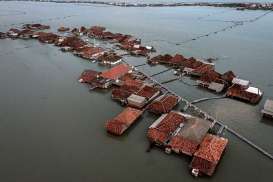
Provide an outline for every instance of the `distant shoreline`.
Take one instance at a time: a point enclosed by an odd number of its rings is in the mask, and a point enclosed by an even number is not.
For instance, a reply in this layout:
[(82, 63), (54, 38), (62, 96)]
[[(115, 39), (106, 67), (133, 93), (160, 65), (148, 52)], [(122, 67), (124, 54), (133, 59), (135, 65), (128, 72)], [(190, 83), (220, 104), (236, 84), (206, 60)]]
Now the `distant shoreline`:
[(90, 4), (105, 5), (123, 7), (171, 7), (192, 6), (197, 6), (218, 7), (235, 8), (238, 10), (268, 10), (273, 11), (273, 3), (257, 3), (259, 2), (253, 3), (235, 3), (237, 2), (231, 3), (224, 3), (204, 2), (197, 2), (189, 3), (185, 2), (175, 3), (137, 3), (117, 2), (106, 2), (100, 1), (74, 0), (69, 1), (61, 0), (0, 0), (1, 1), (13, 1), (34, 2), (43, 2), (64, 3), (73, 3)]

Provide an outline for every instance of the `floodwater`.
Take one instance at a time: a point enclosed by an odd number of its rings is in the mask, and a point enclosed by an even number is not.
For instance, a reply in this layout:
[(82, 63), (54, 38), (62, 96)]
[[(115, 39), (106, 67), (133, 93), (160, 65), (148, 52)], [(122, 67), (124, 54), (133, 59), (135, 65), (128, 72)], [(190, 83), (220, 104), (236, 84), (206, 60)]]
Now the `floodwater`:
[[(99, 92), (95, 91), (90, 93), (86, 87), (76, 81), (84, 69), (104, 70), (105, 68), (78, 58), (68, 53), (63, 53), (51, 45), (43, 45), (33, 40), (0, 40), (0, 41), (0, 181), (7, 182), (49, 182), (118, 181), (123, 182), (155, 181), (159, 182), (172, 181), (210, 181), (215, 182), (246, 181), (250, 182), (255, 181), (266, 182), (273, 178), (273, 162), (229, 133), (225, 132), (230, 142), (226, 152), (214, 176), (195, 179), (189, 174), (188, 165), (191, 159), (183, 156), (167, 155), (162, 151), (155, 149), (148, 153), (144, 152), (148, 146), (146, 135), (147, 128), (157, 117), (147, 113), (122, 137), (114, 137), (106, 133), (104, 126), (106, 120), (112, 118), (122, 110), (121, 106), (111, 100), (110, 91)], [(261, 118), (260, 111), (266, 98), (273, 98), (273, 23), (273, 12), (261, 17), (266, 12), (260, 11), (236, 11), (232, 9), (201, 7), (151, 8), (125, 8), (105, 6), (23, 2), (0, 2), (0, 31), (6, 31), (12, 26), (20, 26), (24, 23), (38, 22), (51, 25), (53, 30), (60, 26), (100, 25), (108, 27), (110, 31), (132, 34), (141, 38), (143, 42), (154, 45), (159, 53), (174, 53), (178, 52), (188, 56), (203, 58), (213, 57), (217, 58), (216, 67), (221, 72), (232, 70), (242, 78), (249, 79), (253, 85), (258, 87), (264, 91), (264, 96), (260, 104), (254, 106), (238, 101), (229, 99), (208, 101), (197, 105), (217, 118), (223, 120), (225, 124), (237, 131), (268, 151), (273, 154), (273, 121)], [(212, 93), (186, 85), (178, 80), (167, 85), (186, 99), (192, 100), (213, 95)], [(149, 74), (155, 73), (165, 68), (161, 66), (150, 67), (144, 66), (138, 68)], [(129, 57), (125, 60), (134, 65), (145, 63), (145, 59)], [(158, 81), (163, 81), (173, 77), (171, 71), (155, 77)], [(244, 21), (243, 25), (228, 28), (224, 31), (218, 31), (234, 25), (234, 21)], [(248, 21), (260, 17), (257, 21)]]

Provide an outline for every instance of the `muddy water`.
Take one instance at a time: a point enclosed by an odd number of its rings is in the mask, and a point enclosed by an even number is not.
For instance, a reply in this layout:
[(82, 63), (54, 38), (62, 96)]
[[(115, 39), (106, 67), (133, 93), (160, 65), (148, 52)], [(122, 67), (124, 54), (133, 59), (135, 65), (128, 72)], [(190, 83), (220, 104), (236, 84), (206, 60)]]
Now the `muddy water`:
[[(109, 91), (90, 93), (85, 86), (77, 82), (77, 78), (84, 69), (104, 70), (104, 68), (59, 51), (51, 45), (43, 45), (35, 41), (13, 40), (0, 40), (0, 162), (0, 180), (6, 182), (25, 181), (30, 182), (38, 181), (42, 182), (111, 181), (196, 181), (190, 175), (188, 169), (190, 158), (173, 155), (167, 155), (156, 149), (149, 153), (145, 153), (148, 143), (146, 137), (147, 128), (155, 118), (153, 115), (147, 114), (123, 136), (118, 138), (108, 135), (104, 129), (105, 121), (113, 117), (123, 109), (111, 99)], [(202, 58), (211, 57), (220, 58), (216, 63), (217, 69), (222, 72), (232, 69), (242, 78), (250, 79), (254, 85), (260, 87), (264, 92), (264, 97), (260, 104), (255, 106), (229, 99), (209, 101), (198, 105), (216, 117), (223, 120), (226, 124), (269, 151), (273, 154), (273, 126), (272, 121), (261, 119), (260, 110), (266, 98), (273, 97), (272, 87), (273, 81), (273, 47), (272, 24), (273, 14), (269, 14), (252, 23), (246, 23), (228, 30), (197, 39), (201, 35), (217, 31), (235, 23), (229, 21), (249, 20), (262, 15), (263, 11), (246, 11), (242, 12), (226, 9), (189, 7), (179, 8), (126, 8), (95, 6), (81, 6), (69, 4), (0, 2), (0, 31), (6, 31), (11, 24), (19, 25), (23, 23), (38, 22), (48, 24), (54, 29), (59, 26), (76, 26), (83, 25), (88, 26), (97, 24), (105, 26), (111, 30), (132, 34), (142, 38), (143, 42), (148, 42), (154, 45), (159, 53), (172, 53), (179, 52), (187, 56), (193, 56)], [(228, 133), (224, 134), (231, 140), (224, 157), (215, 174), (212, 178), (199, 178), (200, 181), (262, 181), (269, 181), (273, 176), (272, 172), (273, 162)], [(190, 100), (214, 95), (206, 91), (195, 88), (176, 81), (167, 85), (184, 97)], [(159, 66), (152, 67), (144, 66), (139, 68), (149, 74), (161, 71), (165, 67)], [(167, 72), (154, 78), (163, 81), (173, 77), (172, 72)], [(128, 62), (135, 65), (145, 63), (145, 59), (127, 58)], [(180, 42), (191, 39), (196, 39), (185, 43)], [(14, 12), (25, 12), (19, 15)]]

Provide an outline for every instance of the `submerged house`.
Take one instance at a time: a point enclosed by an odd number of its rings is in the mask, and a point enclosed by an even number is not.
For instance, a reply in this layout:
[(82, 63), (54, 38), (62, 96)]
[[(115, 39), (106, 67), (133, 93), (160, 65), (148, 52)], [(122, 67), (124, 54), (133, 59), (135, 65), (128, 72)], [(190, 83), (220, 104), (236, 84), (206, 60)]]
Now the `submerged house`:
[(4, 39), (7, 38), (7, 34), (3, 32), (0, 32), (0, 39)]
[(41, 30), (50, 29), (50, 26), (49, 25), (35, 24), (25, 24), (25, 26), (24, 24), (22, 28), (25, 29), (27, 29), (36, 31), (37, 30)]
[(130, 95), (127, 99), (128, 105), (138, 108), (142, 108), (148, 103), (152, 100), (156, 98), (160, 93), (160, 91), (159, 89), (152, 86), (146, 85), (144, 85), (140, 90)]
[(107, 131), (108, 132), (115, 135), (121, 135), (138, 119), (142, 114), (143, 112), (144, 111), (129, 107), (126, 107), (123, 111), (114, 118), (110, 120), (108, 120), (105, 127), (106, 127)]
[(157, 64), (170, 64), (170, 61), (173, 57), (171, 55), (167, 54), (163, 55), (159, 55), (152, 58), (148, 60), (148, 64), (154, 65)]
[(70, 30), (70, 28), (68, 27), (59, 27), (58, 30), (58, 32), (66, 32)]
[(268, 117), (273, 118), (273, 100), (269, 99), (267, 99), (261, 112), (262, 112), (263, 116), (264, 116)]
[(125, 64), (120, 64), (116, 66), (115, 66), (108, 70), (104, 71), (100, 74), (100, 78), (101, 77), (115, 81), (119, 80), (121, 77), (128, 73), (132, 71), (132, 69), (129, 65)]
[(207, 72), (202, 74), (198, 80), (195, 82), (197, 82), (199, 86), (206, 88), (215, 92), (218, 93), (222, 92), (225, 89), (226, 85), (225, 81), (221, 79), (221, 74), (213, 70), (208, 70)]
[(112, 91), (112, 99), (117, 100), (124, 104), (127, 104), (127, 99), (131, 94), (135, 93), (141, 89), (143, 85), (143, 82), (140, 80), (136, 78), (131, 78), (134, 76), (130, 76), (133, 74), (125, 74), (124, 76), (120, 78), (119, 82), (115, 82), (116, 85), (119, 85), (119, 88), (114, 88)]
[(32, 38), (33, 34), (34, 36), (34, 31), (27, 29), (20, 31), (20, 33), (18, 35), (19, 38), (26, 39)]
[(225, 138), (210, 134), (207, 134), (204, 138), (199, 148), (194, 154), (194, 156), (190, 166), (192, 170), (192, 175), (197, 176), (203, 174), (210, 176), (213, 174), (218, 164), (227, 145), (228, 141), (226, 138)]
[(200, 118), (194, 117), (186, 117), (186, 118), (183, 123), (179, 126), (173, 134), (168, 144), (169, 151), (171, 150), (179, 154), (185, 154), (191, 156), (195, 153), (198, 147), (203, 140), (208, 131), (210, 127), (210, 122), (207, 121)]
[(86, 83), (90, 85), (91, 86), (90, 89), (99, 88), (108, 88), (110, 87), (112, 83), (111, 80), (100, 77), (99, 76), (100, 72), (99, 72), (92, 70), (84, 70), (81, 75), (79, 79), (79, 82), (84, 83)]
[(161, 114), (170, 112), (178, 103), (179, 102), (179, 98), (177, 96), (170, 94), (165, 94), (163, 95), (162, 95), (157, 98), (148, 106), (148, 110), (156, 114)]
[(85, 59), (90, 60), (95, 60), (99, 58), (101, 56), (105, 54), (105, 52), (103, 48), (99, 47), (94, 47), (86, 46), (81, 48), (80, 48), (76, 51), (74, 51), (74, 54)]
[(233, 85), (230, 87), (228, 89), (226, 94), (228, 97), (240, 99), (251, 103), (254, 104), (258, 103), (260, 100), (263, 94), (263, 92), (258, 88), (250, 86), (250, 82), (249, 81), (236, 78), (235, 77), (232, 81)]
[(17, 38), (18, 37), (20, 32), (21, 32), (21, 30), (13, 28), (11, 28), (11, 30), (10, 28), (6, 34), (9, 38)]
[(39, 34), (34, 34), (39, 36), (37, 37), (40, 42), (43, 43), (54, 44), (58, 41), (59, 37), (59, 36), (53, 33), (39, 32)]
[(162, 147), (165, 147), (171, 136), (174, 131), (185, 121), (185, 117), (182, 114), (182, 113), (174, 111), (172, 111), (167, 114), (164, 114), (161, 116), (149, 127), (148, 132), (148, 138), (150, 142)]
[(122, 61), (122, 57), (116, 54), (117, 53), (110, 52), (109, 53), (105, 53), (100, 56), (97, 58), (100, 64), (109, 65), (115, 65), (121, 62)]
[(95, 80), (97, 79), (99, 72), (92, 70), (84, 70), (81, 75), (79, 81), (79, 82), (84, 83), (92, 84), (94, 81)]

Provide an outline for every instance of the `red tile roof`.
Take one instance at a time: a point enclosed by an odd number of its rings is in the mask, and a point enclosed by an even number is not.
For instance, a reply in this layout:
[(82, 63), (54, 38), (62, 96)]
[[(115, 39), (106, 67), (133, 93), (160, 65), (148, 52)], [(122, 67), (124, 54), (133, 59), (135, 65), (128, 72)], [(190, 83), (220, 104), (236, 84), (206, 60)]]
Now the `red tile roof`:
[(153, 97), (159, 90), (160, 89), (149, 86), (145, 85), (142, 89), (137, 92), (136, 95), (138, 95), (149, 99)]
[(213, 163), (218, 163), (224, 150), (225, 149), (228, 142), (228, 140), (224, 138), (216, 136), (217, 135), (207, 134), (200, 145), (200, 148), (195, 152), (194, 156), (197, 157), (204, 159)]
[(201, 144), (198, 150), (195, 152), (194, 157), (190, 165), (192, 167), (191, 168), (200, 170), (201, 173), (211, 176), (213, 174), (225, 148), (228, 142), (228, 140), (224, 138), (209, 134), (207, 134)]
[(178, 102), (178, 98), (176, 96), (168, 94), (169, 95), (164, 95), (164, 96), (157, 100), (156, 100), (148, 106), (149, 111), (154, 112), (152, 113), (157, 113), (157, 114), (170, 112), (173, 108)]
[(115, 80), (119, 78), (130, 71), (130, 67), (128, 65), (124, 64), (119, 64), (121, 65), (118, 65), (106, 71), (102, 72), (100, 76), (104, 78), (109, 79)]
[(108, 121), (107, 120), (106, 127), (107, 131), (111, 133), (116, 135), (120, 135), (133, 123), (142, 115), (143, 111), (134, 108), (128, 107), (127, 107), (118, 115), (113, 119)]
[(148, 133), (148, 137), (150, 141), (162, 144), (164, 143), (170, 134), (170, 133), (175, 131), (180, 124), (180, 123), (184, 122), (184, 120), (185, 118), (181, 115), (175, 112), (171, 112), (166, 115), (166, 116), (157, 126), (153, 128), (149, 128)]
[(80, 80), (79, 81), (83, 83), (88, 83), (90, 84), (96, 79), (99, 72), (92, 70), (84, 70), (81, 75), (80, 78)]

